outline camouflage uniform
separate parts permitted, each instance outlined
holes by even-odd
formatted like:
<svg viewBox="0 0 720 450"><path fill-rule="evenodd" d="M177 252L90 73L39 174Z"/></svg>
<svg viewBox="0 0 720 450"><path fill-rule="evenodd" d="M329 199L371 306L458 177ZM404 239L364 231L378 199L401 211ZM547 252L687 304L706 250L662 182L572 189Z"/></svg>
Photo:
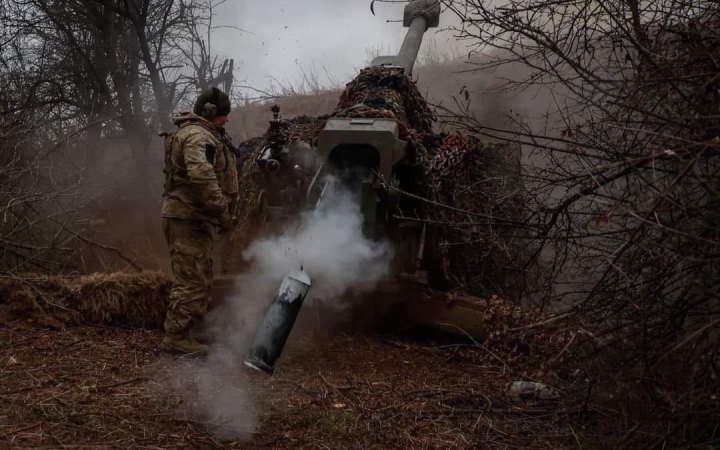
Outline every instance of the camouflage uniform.
<svg viewBox="0 0 720 450"><path fill-rule="evenodd" d="M228 226L238 191L238 179L235 156L229 137L207 120L193 113L183 113L173 119L179 130L166 139L166 180L162 206L163 229L170 251L174 282L170 297L171 303L164 326L167 333L177 335L186 334L193 324L204 316L208 308L213 266L212 255L214 233Z"/></svg>

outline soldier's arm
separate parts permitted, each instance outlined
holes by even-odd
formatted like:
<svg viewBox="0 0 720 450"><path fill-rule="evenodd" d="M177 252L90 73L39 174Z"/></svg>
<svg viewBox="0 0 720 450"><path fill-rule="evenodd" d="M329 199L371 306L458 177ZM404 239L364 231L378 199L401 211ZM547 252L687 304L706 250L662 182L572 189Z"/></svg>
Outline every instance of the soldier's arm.
<svg viewBox="0 0 720 450"><path fill-rule="evenodd" d="M213 145L211 140L199 133L193 133L188 136L185 141L183 147L184 159L187 172L191 181L195 186L199 197L205 206L208 213L221 214L227 209L228 204L226 199L222 192L212 165L208 158L208 145Z"/></svg>

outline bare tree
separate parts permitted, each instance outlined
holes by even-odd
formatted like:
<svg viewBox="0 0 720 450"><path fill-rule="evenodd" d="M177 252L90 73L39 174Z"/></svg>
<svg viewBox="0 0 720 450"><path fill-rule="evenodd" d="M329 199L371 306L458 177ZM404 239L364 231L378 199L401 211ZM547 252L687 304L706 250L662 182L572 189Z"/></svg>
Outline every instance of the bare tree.
<svg viewBox="0 0 720 450"><path fill-rule="evenodd" d="M637 377L650 392L660 383L666 390L661 402L648 404L665 408L666 432L654 434L653 445L672 448L718 441L719 435L708 423L718 423L720 409L705 400L717 394L718 359L717 340L720 329L720 279L719 275L720 233L720 32L720 7L717 2L681 0L640 1L446 0L445 5L463 20L456 32L479 58L473 63L477 71L510 63L518 66L527 77L509 81L503 88L540 90L547 101L551 128L518 121L516 129L489 129L468 114L451 117L452 122L493 138L523 143L526 154L524 167L527 192L532 196L528 212L531 250L527 264L539 264L544 274L539 290L549 302L565 301L574 307L593 330L593 343L602 342L603 350L618 350L626 376ZM690 372L680 379L672 363ZM608 380L612 371L593 375Z"/></svg>
<svg viewBox="0 0 720 450"><path fill-rule="evenodd" d="M61 163L66 171L34 171L44 189L74 189L74 193L84 192L76 206L85 215L104 215L121 200L146 227L139 234L150 236L158 235L157 216L160 182L161 142L156 133L171 128L170 114L180 105L187 106L203 83L221 82L230 87L232 80L232 61L223 63L210 52L209 42L216 0L181 1L171 0L94 0L90 1L0 0L0 79L5 87L0 94L0 132L7 133L22 130L22 145L17 145L12 165L56 166ZM202 55L210 64L209 69L198 73L195 59L200 55L183 51L199 42L206 47ZM31 179L14 178L23 188L33 188ZM198 34L203 25L209 34L202 36ZM70 174L77 176L77 183L69 182ZM58 174L63 175L63 184L56 183Z"/></svg>
<svg viewBox="0 0 720 450"><path fill-rule="evenodd" d="M185 4L184 25L185 32L182 38L173 42L174 48L192 68L192 72L184 74L178 81L184 80L187 86L200 90L213 86L218 86L227 92L231 92L233 81L234 61L230 59L222 59L213 51L212 38L213 33L222 28L241 29L233 27L216 25L214 20L217 10L228 0L193 0Z"/></svg>

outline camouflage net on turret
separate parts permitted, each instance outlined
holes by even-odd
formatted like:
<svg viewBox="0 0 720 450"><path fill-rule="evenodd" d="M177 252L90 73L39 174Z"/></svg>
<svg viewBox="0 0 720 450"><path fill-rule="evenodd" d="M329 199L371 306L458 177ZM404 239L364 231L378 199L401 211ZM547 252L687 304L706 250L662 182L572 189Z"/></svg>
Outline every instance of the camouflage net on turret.
<svg viewBox="0 0 720 450"><path fill-rule="evenodd" d="M432 132L435 116L418 90L416 85L402 70L386 67L369 67L362 70L358 76L347 85L345 90L341 95L338 105L332 116L339 117L364 118L388 118L397 119L400 126L400 137L404 139L410 130L420 134Z"/></svg>
<svg viewBox="0 0 720 450"><path fill-rule="evenodd" d="M521 248L517 242L518 224L522 219L522 203L523 195L519 164L519 149L512 146L494 144L484 144L474 137L460 134L443 134L434 138L440 141L434 144L435 151L430 157L427 171L429 187L428 197L439 205L428 204L425 209L426 218L432 224L437 275L442 276L448 287L463 286L476 295L500 294L515 297L523 290L523 273L518 264L518 258Z"/></svg>
<svg viewBox="0 0 720 450"><path fill-rule="evenodd" d="M431 226L432 245L434 249L428 257L436 276L442 278L441 284L448 288L461 286L478 295L506 294L510 288L522 287L518 280L522 275L515 263L519 249L513 238L516 223L521 219L522 194L519 164L519 151L518 147L499 145L485 145L476 138L458 133L434 133L435 116L413 81L400 70L387 67L368 67L346 86L334 115L340 117L365 117L396 118L400 126L400 139L416 141L419 159L425 168L425 187L416 192L428 200L423 206L424 217Z"/></svg>

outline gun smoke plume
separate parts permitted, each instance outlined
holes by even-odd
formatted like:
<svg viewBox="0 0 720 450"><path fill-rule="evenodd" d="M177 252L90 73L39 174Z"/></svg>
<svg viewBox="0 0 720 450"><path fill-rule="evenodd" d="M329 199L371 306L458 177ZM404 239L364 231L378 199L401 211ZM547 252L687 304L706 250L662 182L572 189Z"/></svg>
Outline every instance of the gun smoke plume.
<svg viewBox="0 0 720 450"><path fill-rule="evenodd" d="M363 219L356 197L344 190L334 194L317 209L305 214L296 230L290 233L274 238L261 240L253 244L244 254L245 258L254 261L257 271L264 273L275 273L284 274L302 267L312 278L313 286L310 296L327 305L338 308L344 307L348 300L344 295L351 291L355 293L371 291L388 273L392 252L388 244L371 241L363 236L362 229Z"/></svg>
<svg viewBox="0 0 720 450"><path fill-rule="evenodd" d="M218 345L213 347L205 360L190 360L180 362L169 372L173 374L171 388L182 397L184 412L190 419L202 423L219 439L249 439L253 432L259 412L257 405L261 397L250 385L250 377L242 369L242 356L230 348Z"/></svg>
<svg viewBox="0 0 720 450"><path fill-rule="evenodd" d="M316 301L338 313L345 309L357 294L371 291L389 274L393 252L388 243L372 241L364 236L362 230L363 220L357 196L343 190L336 190L317 208L302 215L299 221L280 234L259 240L248 248L242 256L253 263L251 270L238 278L232 292L224 298L223 303L208 315L207 327L213 341L208 359L184 363L174 372L178 374L175 386L185 400L189 415L196 420L208 424L218 437L242 439L250 437L259 412L263 407L265 395L262 381L252 383L242 364L256 331L282 278L288 273L303 267L312 279L312 287L306 303ZM291 335L289 346L294 342ZM278 369L282 372L282 361Z"/></svg>

